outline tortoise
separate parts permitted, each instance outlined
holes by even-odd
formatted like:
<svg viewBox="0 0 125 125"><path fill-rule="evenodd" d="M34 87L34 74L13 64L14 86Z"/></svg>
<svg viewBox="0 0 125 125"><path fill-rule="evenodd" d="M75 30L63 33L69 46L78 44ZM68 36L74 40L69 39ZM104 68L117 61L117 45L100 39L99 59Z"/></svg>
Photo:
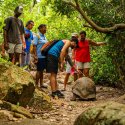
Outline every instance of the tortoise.
<svg viewBox="0 0 125 125"><path fill-rule="evenodd" d="M78 98L82 100L95 100L96 98L96 89L94 81L91 81L93 80L87 77L83 77L81 78L80 78L74 82L76 84L72 87L73 99L72 97L71 101L74 101Z"/></svg>

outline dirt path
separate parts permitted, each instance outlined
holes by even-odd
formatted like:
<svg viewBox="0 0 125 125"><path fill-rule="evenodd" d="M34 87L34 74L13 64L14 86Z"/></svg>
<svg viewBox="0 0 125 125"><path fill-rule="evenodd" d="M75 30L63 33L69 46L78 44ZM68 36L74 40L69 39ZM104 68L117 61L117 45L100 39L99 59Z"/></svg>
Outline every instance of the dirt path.
<svg viewBox="0 0 125 125"><path fill-rule="evenodd" d="M95 106L97 104L103 102L101 103L108 101L113 100L111 101L116 101L123 93L122 91L114 88L108 87L97 86L96 88L97 94L97 100L95 101L70 101L71 95L72 97L71 88L73 83L69 85L67 85L67 91L63 92L65 96L65 99L62 99L52 100L53 104L53 110L42 114L36 115L36 118L39 119L44 119L42 120L46 121L51 124L53 123L57 123L57 125L73 125L74 122L78 115L80 114L89 107L91 106ZM58 77L59 88L61 89L63 88L63 84L61 84L63 79L64 79L64 75L63 74L59 76Z"/></svg>
<svg viewBox="0 0 125 125"><path fill-rule="evenodd" d="M119 97L125 93L121 90L115 88L100 86L96 86L96 93L97 91L96 99L98 100L94 101L70 101L70 99L72 95L71 89L73 85L73 81L72 84L68 84L67 87L67 91L63 92L65 96L65 98L63 99L52 99L53 106L53 110L49 111L41 111L40 113L36 112L36 114L34 114L35 119L27 119L18 122L18 125L73 125L74 122L78 115L80 114L89 107L97 105L98 103L102 103L108 101L114 101L118 100ZM63 89L63 85L64 77L65 77L64 73L59 73L57 80L58 78L59 89ZM7 123L0 123L0 125L17 125L17 122L9 122ZM46 75L44 75L44 83L49 83L48 76ZM69 80L72 81L72 78ZM125 101L121 102L124 103L125 103ZM50 93L50 90L46 90L49 91Z"/></svg>

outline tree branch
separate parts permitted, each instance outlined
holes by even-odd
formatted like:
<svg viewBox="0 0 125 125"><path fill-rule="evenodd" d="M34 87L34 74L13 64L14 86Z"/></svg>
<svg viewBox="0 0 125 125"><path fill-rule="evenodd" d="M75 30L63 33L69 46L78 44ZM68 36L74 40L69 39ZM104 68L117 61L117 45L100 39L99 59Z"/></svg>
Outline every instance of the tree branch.
<svg viewBox="0 0 125 125"><path fill-rule="evenodd" d="M78 0L75 0L76 6L79 7L79 5Z"/></svg>
<svg viewBox="0 0 125 125"><path fill-rule="evenodd" d="M89 26L91 25L83 24L83 27L85 27L93 29L93 27Z"/></svg>
<svg viewBox="0 0 125 125"><path fill-rule="evenodd" d="M75 4L71 2L63 0L63 2L69 5L70 5L76 9L77 9Z"/></svg>
<svg viewBox="0 0 125 125"><path fill-rule="evenodd" d="M125 29L125 24L124 23L116 24L114 26L107 28L103 28L94 23L86 14L81 8L79 2L78 4L78 0L75 0L76 6L74 3L65 1L66 0L62 0L67 4L70 5L76 9L86 21L88 24L89 22L89 26L90 24L96 31L104 33L108 33L118 29Z"/></svg>
<svg viewBox="0 0 125 125"><path fill-rule="evenodd" d="M37 0L33 0L33 7L34 7L36 3L37 5Z"/></svg>

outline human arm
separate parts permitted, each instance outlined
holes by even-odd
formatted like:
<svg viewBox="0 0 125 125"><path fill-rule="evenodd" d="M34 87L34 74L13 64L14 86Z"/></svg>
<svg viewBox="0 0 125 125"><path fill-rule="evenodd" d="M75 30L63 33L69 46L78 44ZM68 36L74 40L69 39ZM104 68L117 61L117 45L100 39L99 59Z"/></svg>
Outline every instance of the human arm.
<svg viewBox="0 0 125 125"><path fill-rule="evenodd" d="M4 57L5 55L4 43L3 42L0 46L0 47L2 51L1 52L1 56Z"/></svg>
<svg viewBox="0 0 125 125"><path fill-rule="evenodd" d="M25 35L25 31L24 26L22 21L20 19L21 23L21 26L19 32L20 30L20 35L23 47L24 50L26 47ZM19 26L18 25L18 27L19 27Z"/></svg>
<svg viewBox="0 0 125 125"><path fill-rule="evenodd" d="M7 35L7 31L5 29L3 34L4 40L4 46L3 46L5 50L8 50L9 48L8 40Z"/></svg>
<svg viewBox="0 0 125 125"><path fill-rule="evenodd" d="M97 42L90 40L88 40L90 45L95 46L107 45L106 44L106 42Z"/></svg>
<svg viewBox="0 0 125 125"><path fill-rule="evenodd" d="M65 44L62 49L60 55L60 60L61 66L60 64L61 68L62 69L63 69L64 63L64 58L66 57L67 51L70 46L70 41L69 40L65 40Z"/></svg>
<svg viewBox="0 0 125 125"><path fill-rule="evenodd" d="M69 66L73 67L73 63L72 60L69 55L66 56L66 61L71 65Z"/></svg>
<svg viewBox="0 0 125 125"><path fill-rule="evenodd" d="M5 19L4 22L5 26L3 27L3 31L4 45L4 49L7 50L9 49L9 46L8 41L9 43L8 36L8 32L10 28L11 23L11 19L9 18Z"/></svg>
<svg viewBox="0 0 125 125"><path fill-rule="evenodd" d="M35 63L38 61L37 52L37 50L38 38L37 36L34 36L34 39L32 45L33 43L33 55Z"/></svg>
<svg viewBox="0 0 125 125"><path fill-rule="evenodd" d="M21 35L20 35L23 47L24 50L26 48L26 44L24 36L24 34L23 34Z"/></svg>
<svg viewBox="0 0 125 125"><path fill-rule="evenodd" d="M73 49L72 50L72 59L75 64L75 52L76 48L75 48Z"/></svg>

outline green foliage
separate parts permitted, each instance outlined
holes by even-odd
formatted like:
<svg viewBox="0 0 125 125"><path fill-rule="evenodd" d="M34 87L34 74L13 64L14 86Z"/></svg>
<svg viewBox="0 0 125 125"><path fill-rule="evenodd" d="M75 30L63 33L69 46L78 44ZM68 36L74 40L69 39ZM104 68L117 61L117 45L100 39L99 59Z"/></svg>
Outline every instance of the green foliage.
<svg viewBox="0 0 125 125"><path fill-rule="evenodd" d="M106 45L104 48L104 46L102 47L98 47L98 48L96 47L92 48L91 52L92 64L91 63L92 67L90 71L94 76L94 81L99 84L99 83L102 84L111 85L115 85L118 79L119 78L117 73L115 69L115 65L112 64L112 61L110 57L106 55L108 54L107 53L108 49Z"/></svg>
<svg viewBox="0 0 125 125"><path fill-rule="evenodd" d="M45 6L47 3L43 1L42 1L36 5L37 5L32 9L31 13L29 13L29 11L27 11L24 16L25 16L25 21L24 22L28 21L29 19L31 19L35 21L35 27L34 27L33 32L38 32L37 28L41 24L43 23L43 24L46 24L47 25L47 32L46 35L48 40L51 40L51 39L66 39L67 38L67 39L70 39L71 35L72 32L79 32L81 28L81 22L79 22L79 18L77 17L78 15L77 14L71 15L71 18L69 18L65 15L62 16L62 15L57 15L57 13L52 10L51 5ZM41 7L41 6L44 6L44 8ZM27 15L26 17L25 15ZM45 10L46 10L46 11ZM45 11L45 12L44 11Z"/></svg>
<svg viewBox="0 0 125 125"><path fill-rule="evenodd" d="M2 58L0 54L0 62L6 63L7 61L7 60Z"/></svg>
<svg viewBox="0 0 125 125"><path fill-rule="evenodd" d="M67 15L68 17L72 17L71 16L74 12L75 11L73 7L69 5L65 4L66 3L61 0L48 0L49 3L53 3L51 5L54 11L59 15L61 14L62 15ZM70 7L69 8L69 6L70 6Z"/></svg>
<svg viewBox="0 0 125 125"><path fill-rule="evenodd" d="M18 5L22 5L24 8L24 13L21 17L25 25L28 20L32 20L36 23L32 31L37 33L38 31L37 27L41 24L43 23L47 25L47 31L46 35L48 40L55 39L70 39L71 35L71 33L76 32L78 32L82 30L86 30L87 32L87 37L96 41L104 41L104 39L105 35L97 33L92 29L86 29L82 27L82 24L85 23L83 19L74 8L64 3L63 0L42 0L39 2L35 2L35 5L33 0L2 0L4 1L0 1L0 15L1 13L0 22L0 42L4 41L3 40L2 33L2 28L4 24L4 19L9 16L12 16L14 8ZM106 37L107 42L110 43L107 45L109 46L92 48L91 52L92 62L92 66L91 70L94 74L94 78L96 82L103 81L113 83L118 80L121 74L123 74L119 68L123 69L123 71L125 71L123 66L125 65L124 60L125 59L124 54L125 50L124 49L124 45L125 43L121 36L125 37L124 36L125 33L120 31L116 31L112 34L107 34ZM80 4L80 5L86 13L94 22L100 26L105 27L113 26L116 23L124 23L125 13L125 5L124 1L110 0L78 0ZM6 61L1 58L0 57L0 62L3 62ZM74 0L70 0L70 1L74 3ZM117 70L114 69L116 68Z"/></svg>
<svg viewBox="0 0 125 125"><path fill-rule="evenodd" d="M109 46L110 46L108 42L109 41L103 38L107 37L103 34L98 33L94 32L89 29L87 32L87 37L95 41L104 41L108 43L107 45L103 46L91 46L91 65L90 74L94 79L94 80L97 84L112 85L112 86L116 85L117 81L119 78L118 74L115 68L115 66L112 62L112 60L110 56L106 54L109 53Z"/></svg>

